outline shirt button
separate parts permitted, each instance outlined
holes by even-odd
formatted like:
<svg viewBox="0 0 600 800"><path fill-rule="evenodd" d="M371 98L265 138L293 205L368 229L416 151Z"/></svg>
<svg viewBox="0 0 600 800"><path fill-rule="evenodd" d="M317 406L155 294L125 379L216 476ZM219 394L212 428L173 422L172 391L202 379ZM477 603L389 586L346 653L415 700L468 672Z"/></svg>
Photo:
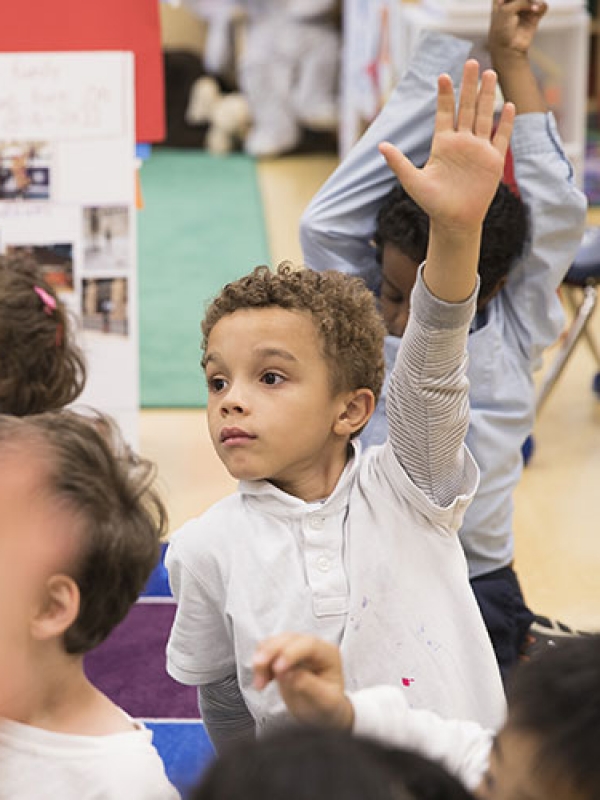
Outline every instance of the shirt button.
<svg viewBox="0 0 600 800"><path fill-rule="evenodd" d="M317 561L317 565L319 570L323 572L328 572L330 569L330 562L328 558L324 556L320 556Z"/></svg>
<svg viewBox="0 0 600 800"><path fill-rule="evenodd" d="M321 516L317 516L315 515L310 517L309 522L311 528L315 530L322 530L324 526L324 518Z"/></svg>

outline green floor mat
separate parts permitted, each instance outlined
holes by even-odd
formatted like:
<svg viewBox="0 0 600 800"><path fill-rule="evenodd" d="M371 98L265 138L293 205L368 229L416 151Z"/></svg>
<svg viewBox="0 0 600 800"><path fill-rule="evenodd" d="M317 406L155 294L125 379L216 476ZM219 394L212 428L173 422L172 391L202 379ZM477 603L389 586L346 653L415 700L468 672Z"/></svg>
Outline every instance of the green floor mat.
<svg viewBox="0 0 600 800"><path fill-rule="evenodd" d="M140 170L144 208L138 215L141 406L146 407L198 407L206 404L206 389L199 365L200 325L206 303L225 283L246 273L257 264L269 263L268 248L254 160L242 155L233 155L220 158L196 151L155 149Z"/></svg>

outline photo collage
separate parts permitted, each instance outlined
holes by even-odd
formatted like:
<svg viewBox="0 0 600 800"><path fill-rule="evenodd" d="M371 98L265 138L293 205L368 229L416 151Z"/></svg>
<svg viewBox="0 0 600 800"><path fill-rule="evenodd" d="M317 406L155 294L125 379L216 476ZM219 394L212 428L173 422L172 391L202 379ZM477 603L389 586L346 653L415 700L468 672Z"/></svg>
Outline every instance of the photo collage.
<svg viewBox="0 0 600 800"><path fill-rule="evenodd" d="M34 261L75 319L88 364L88 380L82 401L115 416L131 442L135 444L139 393L138 379L137 272L135 202L135 151L133 89L133 64L129 53L0 53L0 129L5 134L0 140L0 254Z"/></svg>

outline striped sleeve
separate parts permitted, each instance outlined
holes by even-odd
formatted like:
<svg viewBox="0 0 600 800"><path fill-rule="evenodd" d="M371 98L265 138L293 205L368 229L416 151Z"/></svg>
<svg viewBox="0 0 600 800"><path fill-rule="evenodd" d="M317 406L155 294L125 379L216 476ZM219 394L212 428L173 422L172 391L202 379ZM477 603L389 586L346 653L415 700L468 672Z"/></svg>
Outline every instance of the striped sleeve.
<svg viewBox="0 0 600 800"><path fill-rule="evenodd" d="M469 299L461 303L447 303L436 298L428 290L422 279L422 265L411 298L409 319L390 380L386 406L390 442L395 455L412 482L440 507L448 507L462 491L465 480L465 450L464 441L469 421L469 408L466 347L469 325L474 313L478 286Z"/></svg>
<svg viewBox="0 0 600 800"><path fill-rule="evenodd" d="M255 738L255 725L254 720L245 703L236 676L231 676L220 681L198 687L198 703L203 721L212 744L218 754L237 742Z"/></svg>

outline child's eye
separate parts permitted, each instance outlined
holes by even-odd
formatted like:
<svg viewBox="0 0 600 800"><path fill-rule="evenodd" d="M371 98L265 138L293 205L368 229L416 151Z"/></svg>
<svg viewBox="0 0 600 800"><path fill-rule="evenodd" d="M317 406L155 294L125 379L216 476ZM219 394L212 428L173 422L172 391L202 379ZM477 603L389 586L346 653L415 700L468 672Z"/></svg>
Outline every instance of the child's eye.
<svg viewBox="0 0 600 800"><path fill-rule="evenodd" d="M215 377L207 380L208 387L210 392L217 393L221 392L225 388L226 384L226 380L220 377Z"/></svg>
<svg viewBox="0 0 600 800"><path fill-rule="evenodd" d="M268 385L276 385L281 383L285 380L282 376L277 373L273 372L265 372L261 378L261 381Z"/></svg>

